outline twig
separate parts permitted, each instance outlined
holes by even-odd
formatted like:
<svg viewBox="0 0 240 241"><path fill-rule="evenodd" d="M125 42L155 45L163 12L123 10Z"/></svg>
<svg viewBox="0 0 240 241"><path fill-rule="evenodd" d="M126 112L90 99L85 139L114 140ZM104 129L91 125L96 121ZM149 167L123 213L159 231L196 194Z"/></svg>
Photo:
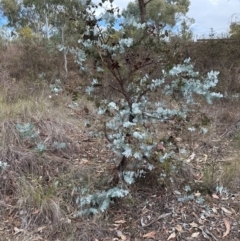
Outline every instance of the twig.
<svg viewBox="0 0 240 241"><path fill-rule="evenodd" d="M154 220L151 222L147 224L144 224L142 221L141 219L141 224L144 228L147 227L148 227L154 223L160 220L161 219L165 218L171 215L173 213L166 213L161 215L155 220Z"/></svg>
<svg viewBox="0 0 240 241"><path fill-rule="evenodd" d="M199 227L197 228L202 231L202 234L204 234L204 233L210 236L215 240L218 241L218 239L210 232L206 229L204 232L203 228Z"/></svg>

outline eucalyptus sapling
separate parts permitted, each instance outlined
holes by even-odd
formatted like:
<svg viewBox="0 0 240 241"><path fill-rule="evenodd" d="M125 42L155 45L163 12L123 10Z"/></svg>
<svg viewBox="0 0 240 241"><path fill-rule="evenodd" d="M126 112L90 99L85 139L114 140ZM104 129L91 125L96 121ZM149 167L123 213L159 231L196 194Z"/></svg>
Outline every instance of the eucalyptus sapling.
<svg viewBox="0 0 240 241"><path fill-rule="evenodd" d="M143 166L150 170L154 169L154 164L151 160L154 152L162 152L157 157L159 163L163 163L176 156L175 149L163 152L163 148L158 149L159 141L156 137L156 129L147 127L159 123L163 123L178 118L186 122L187 115L193 111L196 104L196 96L203 96L209 104L213 99L222 97L222 95L211 91L217 84L218 72L211 71L204 77L195 71L189 59L180 64L175 64L169 50L168 44L166 39L167 31L162 28L162 35L145 34L152 26L147 23L140 23L133 19L123 18L117 9L112 4L112 0L105 8L101 7L107 2L103 0L98 4L93 4L88 7L88 11L85 16L86 30L79 42L79 48L72 50L81 69L89 80L89 85L86 90L88 95L93 95L97 85L108 91L113 92L100 101L98 113L103 124L103 131L108 142L108 146L120 160L117 169L122 172L124 180L129 183L133 183L135 178L144 175L142 170ZM106 193L88 199L88 204L94 203L93 199L98 200L106 198ZM99 7L103 8L101 13L98 17L95 12ZM133 171L125 169L127 165L134 166ZM117 31L115 25L121 21L120 27ZM174 107L171 103L171 99L178 103ZM168 138L169 146L175 142ZM116 41L111 40L117 35ZM84 206L83 199L80 203Z"/></svg>

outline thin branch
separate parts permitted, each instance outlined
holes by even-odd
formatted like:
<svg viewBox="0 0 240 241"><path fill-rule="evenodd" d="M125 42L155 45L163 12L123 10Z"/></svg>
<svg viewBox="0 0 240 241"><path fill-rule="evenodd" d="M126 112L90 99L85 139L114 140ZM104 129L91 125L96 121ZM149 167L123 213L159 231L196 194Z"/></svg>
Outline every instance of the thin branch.
<svg viewBox="0 0 240 241"><path fill-rule="evenodd" d="M171 215L173 213L166 213L161 215L158 217L158 218L147 224L145 224L142 222L142 218L141 221L141 226L142 224L143 228L148 227L154 223Z"/></svg>
<svg viewBox="0 0 240 241"><path fill-rule="evenodd" d="M118 90L125 98L127 101L129 105L130 111L132 107L131 106L132 102L131 104L131 99L124 87L124 81L121 77L121 75L118 69L117 70L119 76L118 77L114 70L110 65L109 61L106 63L105 61L106 65L106 66L112 74L115 79L118 83L121 89L121 91ZM110 55L108 56L111 57ZM111 58L109 59L112 60Z"/></svg>
<svg viewBox="0 0 240 241"><path fill-rule="evenodd" d="M111 143L113 142L109 139L109 138L107 134L106 122L104 122L104 135L108 142Z"/></svg>
<svg viewBox="0 0 240 241"><path fill-rule="evenodd" d="M124 97L124 92L123 94L122 90L120 90L110 84L109 86L113 89L117 91L118 92L120 92Z"/></svg>
<svg viewBox="0 0 240 241"><path fill-rule="evenodd" d="M145 95L149 90L150 92L150 89L148 88L145 90L140 94L139 95L137 99L137 102L140 102L141 97Z"/></svg>

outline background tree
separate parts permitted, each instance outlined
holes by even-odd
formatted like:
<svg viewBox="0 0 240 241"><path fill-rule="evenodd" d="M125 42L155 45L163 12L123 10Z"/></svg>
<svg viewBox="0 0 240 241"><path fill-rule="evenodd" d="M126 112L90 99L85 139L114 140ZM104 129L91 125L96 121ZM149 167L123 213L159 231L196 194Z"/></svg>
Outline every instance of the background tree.
<svg viewBox="0 0 240 241"><path fill-rule="evenodd" d="M175 31L170 33L170 37L171 43L173 43L182 49L186 48L189 42L189 41L193 40L193 33L190 28L191 24L195 23L194 22L194 19L186 17L184 17L181 22L179 26L178 24L178 29ZM189 55L188 55L184 58L189 57Z"/></svg>
<svg viewBox="0 0 240 241"><path fill-rule="evenodd" d="M61 0L45 0L41 1L35 0L25 0L21 1L13 0L3 0L1 3L1 7L5 16L8 18L8 26L14 28L18 32L20 37L26 36L28 37L23 39L29 39L30 35L41 38L46 39L52 43L53 43L55 48L60 44L66 47L62 48L63 52L65 76L63 80L66 80L68 75L68 65L67 58L68 48L75 44L77 39L79 39L83 31L83 25L82 13L86 11L87 5L83 6L80 0L65 1Z"/></svg>
<svg viewBox="0 0 240 241"><path fill-rule="evenodd" d="M180 32L179 30L179 35L183 42L188 42L186 41L192 40L193 36L193 32L191 31L190 26L194 23L194 19L192 18L186 18L188 17L184 18L182 22L181 23Z"/></svg>
<svg viewBox="0 0 240 241"><path fill-rule="evenodd" d="M21 1L13 0L2 0L0 5L4 15L8 20L8 26L16 29L17 30L23 27L27 27L31 28L33 32L38 34L44 37L48 38L57 32L61 32L63 26L68 26L68 28L76 31L76 28L81 25L82 16L82 12L85 11L86 7L83 7L80 0L67 1L59 0L45 0L41 1L35 0L25 0Z"/></svg>
<svg viewBox="0 0 240 241"><path fill-rule="evenodd" d="M125 10L123 10L123 16L132 15L136 18L136 20L143 22L151 22L155 24L156 25L154 26L159 28L167 25L174 26L181 15L185 15L187 12L190 4L190 0L179 0L169 1L159 0L145 1L141 0L137 1L135 0L135 2L130 2ZM160 27L158 26L161 25Z"/></svg>
<svg viewBox="0 0 240 241"><path fill-rule="evenodd" d="M231 39L232 38L240 38L240 23L231 23L230 27L230 31L229 31Z"/></svg>

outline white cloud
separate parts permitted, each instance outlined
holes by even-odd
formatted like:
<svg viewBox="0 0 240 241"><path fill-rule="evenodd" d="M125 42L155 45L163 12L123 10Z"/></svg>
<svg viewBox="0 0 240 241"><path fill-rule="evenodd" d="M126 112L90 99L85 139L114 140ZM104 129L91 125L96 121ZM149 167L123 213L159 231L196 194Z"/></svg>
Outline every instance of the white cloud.
<svg viewBox="0 0 240 241"><path fill-rule="evenodd" d="M219 0L209 0L211 4L216 5L219 3Z"/></svg>
<svg viewBox="0 0 240 241"><path fill-rule="evenodd" d="M211 27L216 33L216 34L220 35L224 34L225 35L228 33L231 22L234 21L233 16L240 16L240 14L236 14L236 11L240 12L240 0L191 0L191 3L189 11L187 15L195 19L195 24L192 28L194 32L194 34L201 38L202 37L208 37Z"/></svg>

